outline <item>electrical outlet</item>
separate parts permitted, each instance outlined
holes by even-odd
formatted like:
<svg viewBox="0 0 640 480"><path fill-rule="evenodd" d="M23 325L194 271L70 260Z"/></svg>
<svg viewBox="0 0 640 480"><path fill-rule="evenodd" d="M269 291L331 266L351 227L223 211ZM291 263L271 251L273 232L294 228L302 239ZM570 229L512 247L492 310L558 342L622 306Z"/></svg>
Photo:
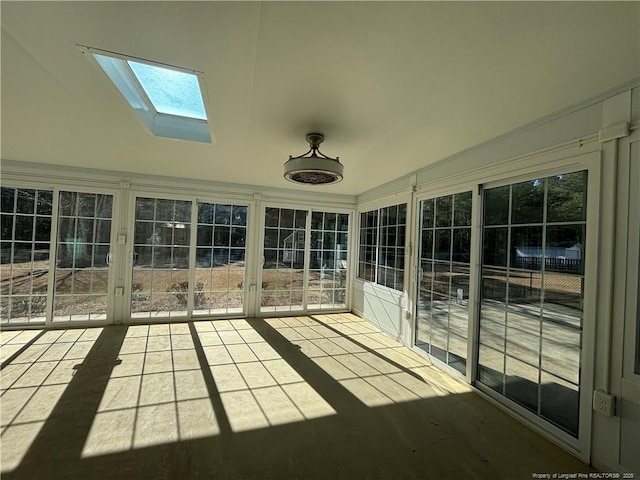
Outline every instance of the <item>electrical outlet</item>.
<svg viewBox="0 0 640 480"><path fill-rule="evenodd" d="M602 414L610 417L614 416L615 412L615 396L608 394L601 390L595 390L593 396L593 410Z"/></svg>

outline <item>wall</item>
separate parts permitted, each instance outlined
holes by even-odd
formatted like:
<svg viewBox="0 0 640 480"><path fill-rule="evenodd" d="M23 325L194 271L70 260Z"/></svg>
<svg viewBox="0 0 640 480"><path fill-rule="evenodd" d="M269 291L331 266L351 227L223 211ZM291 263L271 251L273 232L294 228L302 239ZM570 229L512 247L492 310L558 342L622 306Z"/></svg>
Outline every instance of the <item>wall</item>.
<svg viewBox="0 0 640 480"><path fill-rule="evenodd" d="M598 228L592 243L599 245L593 259L593 298L584 300L591 303L592 325L586 331L583 349L591 364L582 384L615 396L616 414L610 417L590 410L590 403L583 408L586 439L582 453L573 452L603 471L640 472L640 376L633 371L636 331L638 327L638 271L640 191L640 80L636 80L585 102L540 120L406 176L395 180L358 196L358 210L362 211L366 205L390 201L394 196L407 194L411 205L414 196L423 193L444 194L462 186L474 187L485 182L541 172L558 164L569 164L586 153L597 156L598 185L589 195L595 194ZM416 259L415 236L407 235L406 291L394 293L370 282L356 281L353 292L354 311L392 336L412 347L415 322L413 309ZM630 134L617 138L599 138L599 132L622 121L630 124ZM474 382L473 368L469 367L467 381ZM473 339L475 320L470 318L470 335ZM469 351L474 352L471 341Z"/></svg>

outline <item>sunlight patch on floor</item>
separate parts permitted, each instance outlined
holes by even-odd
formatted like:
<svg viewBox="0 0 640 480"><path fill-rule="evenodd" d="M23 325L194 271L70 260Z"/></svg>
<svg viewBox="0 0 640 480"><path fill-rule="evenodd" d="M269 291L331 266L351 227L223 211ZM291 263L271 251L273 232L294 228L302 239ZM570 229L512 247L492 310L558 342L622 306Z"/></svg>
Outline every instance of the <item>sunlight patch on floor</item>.
<svg viewBox="0 0 640 480"><path fill-rule="evenodd" d="M1 472L7 472L16 468L29 449L67 387L101 332L102 328L86 329L50 330L39 336L41 331L32 330L1 332L0 339L4 342L1 347L3 361L20 351L16 357L2 369L1 382L0 412L2 433L0 439L2 445L0 456Z"/></svg>

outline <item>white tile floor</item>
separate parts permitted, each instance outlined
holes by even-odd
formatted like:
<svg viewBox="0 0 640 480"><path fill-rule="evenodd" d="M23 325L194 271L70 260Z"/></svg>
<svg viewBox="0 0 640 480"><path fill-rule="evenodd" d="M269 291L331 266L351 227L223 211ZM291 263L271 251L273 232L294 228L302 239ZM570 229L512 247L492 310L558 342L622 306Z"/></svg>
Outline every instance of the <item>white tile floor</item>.
<svg viewBox="0 0 640 480"><path fill-rule="evenodd" d="M447 455L452 460L462 456L477 467L478 478L512 478L536 471L590 471L588 467L477 397L468 386L450 378L419 354L399 344L353 314L339 314L255 320L229 320L48 331L0 331L0 356L5 363L1 378L1 466L3 478L90 478L169 478L373 478L394 468L398 478L424 478L428 470L439 479L462 472L455 461L435 461ZM496 434L512 439L506 442L496 441Z"/></svg>

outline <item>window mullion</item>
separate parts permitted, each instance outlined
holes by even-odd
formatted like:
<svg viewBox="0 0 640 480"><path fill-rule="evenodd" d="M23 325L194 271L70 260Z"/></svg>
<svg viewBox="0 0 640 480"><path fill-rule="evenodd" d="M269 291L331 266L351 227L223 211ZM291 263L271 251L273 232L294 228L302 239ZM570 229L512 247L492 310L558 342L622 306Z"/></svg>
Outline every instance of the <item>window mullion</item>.
<svg viewBox="0 0 640 480"><path fill-rule="evenodd" d="M53 317L56 263L58 244L57 240L59 216L60 192L59 188L54 188L52 195L52 207L50 241L49 271L47 293L47 304L45 325L50 326L52 322Z"/></svg>
<svg viewBox="0 0 640 480"><path fill-rule="evenodd" d="M196 273L195 271L196 255L197 229L198 225L198 201L196 199L192 201L191 213L190 236L189 266L188 279L189 284L187 302L187 317L192 318L194 306L194 294L196 286Z"/></svg>

